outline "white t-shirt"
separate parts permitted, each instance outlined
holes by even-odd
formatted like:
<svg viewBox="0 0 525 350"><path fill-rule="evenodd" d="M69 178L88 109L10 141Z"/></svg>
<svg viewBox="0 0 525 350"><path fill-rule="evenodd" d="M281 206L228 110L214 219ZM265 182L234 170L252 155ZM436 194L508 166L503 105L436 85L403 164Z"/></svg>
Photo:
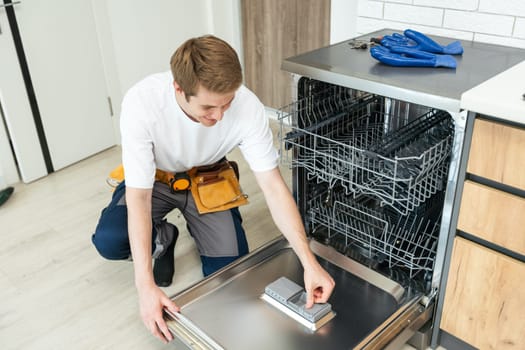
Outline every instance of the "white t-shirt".
<svg viewBox="0 0 525 350"><path fill-rule="evenodd" d="M126 94L123 100L120 124L121 129L123 162L125 171L126 185L135 188L153 188L156 168L172 172L180 172L188 170L195 166L212 164L218 161L238 145L251 169L256 172L271 170L277 166L278 155L272 140L272 135L263 105L255 95L243 85L237 90L231 105L225 112L222 120L209 128L190 119L182 110L176 101L171 71L149 76L132 87Z"/></svg>

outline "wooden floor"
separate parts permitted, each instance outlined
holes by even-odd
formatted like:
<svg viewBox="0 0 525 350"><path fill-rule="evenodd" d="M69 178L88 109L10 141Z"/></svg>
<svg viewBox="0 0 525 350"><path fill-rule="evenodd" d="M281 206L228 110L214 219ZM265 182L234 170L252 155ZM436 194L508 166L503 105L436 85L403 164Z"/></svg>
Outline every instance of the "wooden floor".
<svg viewBox="0 0 525 350"><path fill-rule="evenodd" d="M107 261L100 257L90 241L101 210L110 200L111 190L105 182L106 174L120 162L120 147L115 147L30 184L17 184L13 195L0 209L0 343L0 349L47 349L128 349L173 349L172 345L164 345L146 330L139 316L132 263L125 261ZM250 204L241 208L251 251L279 234L272 221L261 194L237 149L228 158L239 161L241 168L241 184L250 197ZM181 233L175 249L176 271L173 285L163 290L170 296L202 278L200 262L195 246L177 212L172 212L167 219L177 225ZM291 172L283 168L283 173L288 180Z"/></svg>

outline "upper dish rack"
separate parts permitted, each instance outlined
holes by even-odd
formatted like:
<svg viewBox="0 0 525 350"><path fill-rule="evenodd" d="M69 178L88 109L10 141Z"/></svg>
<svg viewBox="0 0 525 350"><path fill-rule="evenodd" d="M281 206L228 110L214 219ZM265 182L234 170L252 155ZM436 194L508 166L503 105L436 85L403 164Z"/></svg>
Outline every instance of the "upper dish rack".
<svg viewBox="0 0 525 350"><path fill-rule="evenodd" d="M443 189L453 137L453 122L448 113L379 96L361 93L344 87L332 86L325 90L308 96L280 109L277 115L280 121L281 161L291 166L305 168L307 180L327 183L331 188L340 184L348 195L367 195L379 199L382 205L389 205L402 215L407 214L435 193Z"/></svg>

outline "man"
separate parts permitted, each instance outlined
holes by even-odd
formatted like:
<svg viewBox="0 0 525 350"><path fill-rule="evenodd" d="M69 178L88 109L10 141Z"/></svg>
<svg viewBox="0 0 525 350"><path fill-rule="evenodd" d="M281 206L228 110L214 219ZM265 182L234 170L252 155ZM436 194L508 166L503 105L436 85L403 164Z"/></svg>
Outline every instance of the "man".
<svg viewBox="0 0 525 350"><path fill-rule="evenodd" d="M263 192L275 223L288 240L302 263L309 308L315 302L326 302L334 287L334 281L319 264L309 248L300 216L293 199L277 167L277 156L263 105L252 92L242 85L242 72L237 54L227 43L213 36L204 36L188 40L171 57L171 72L151 75L127 91L122 104L121 125L123 162L126 180L118 186L108 207L104 209L92 240L101 255L109 259L133 259L141 316L146 327L162 341L170 341L172 337L163 318L163 307L177 313L178 308L159 287L171 284L174 271L174 248L178 233L177 228L163 218L172 210L177 207L185 218L189 232L195 239L201 258L204 275L208 275L249 252L238 208L199 215L190 191L171 191L169 185L155 179L156 169L180 175L197 166L216 164L238 145Z"/></svg>

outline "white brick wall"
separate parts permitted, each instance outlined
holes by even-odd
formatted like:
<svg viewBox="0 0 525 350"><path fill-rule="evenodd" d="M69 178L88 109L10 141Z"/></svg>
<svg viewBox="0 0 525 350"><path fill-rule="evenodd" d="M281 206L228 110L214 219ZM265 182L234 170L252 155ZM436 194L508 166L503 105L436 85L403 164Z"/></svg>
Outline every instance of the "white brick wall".
<svg viewBox="0 0 525 350"><path fill-rule="evenodd" d="M479 0L414 0L414 5L436 7L438 8L449 9L467 10L470 11L477 10Z"/></svg>
<svg viewBox="0 0 525 350"><path fill-rule="evenodd" d="M447 10L445 13L445 18L443 24L444 27L460 30L463 30L478 33L506 36L511 36L515 17L499 15L453 10Z"/></svg>
<svg viewBox="0 0 525 350"><path fill-rule="evenodd" d="M384 3L379 1L359 0L358 5L358 12L360 16L374 18L383 18L383 8Z"/></svg>
<svg viewBox="0 0 525 350"><path fill-rule="evenodd" d="M385 3L384 14L384 18L391 21L418 24L424 24L438 27L441 26L444 10L442 9L401 4Z"/></svg>
<svg viewBox="0 0 525 350"><path fill-rule="evenodd" d="M504 14L521 17L525 17L525 1L521 0L480 0L479 9L480 12L483 12L499 14Z"/></svg>
<svg viewBox="0 0 525 350"><path fill-rule="evenodd" d="M411 4L412 2L412 0L392 0L388 2L396 3L400 3Z"/></svg>
<svg viewBox="0 0 525 350"><path fill-rule="evenodd" d="M390 28L401 31L410 28L424 33L450 37L459 39L506 45L516 47L525 48L525 0L358 0L357 21L357 33L362 34L384 28Z"/></svg>

